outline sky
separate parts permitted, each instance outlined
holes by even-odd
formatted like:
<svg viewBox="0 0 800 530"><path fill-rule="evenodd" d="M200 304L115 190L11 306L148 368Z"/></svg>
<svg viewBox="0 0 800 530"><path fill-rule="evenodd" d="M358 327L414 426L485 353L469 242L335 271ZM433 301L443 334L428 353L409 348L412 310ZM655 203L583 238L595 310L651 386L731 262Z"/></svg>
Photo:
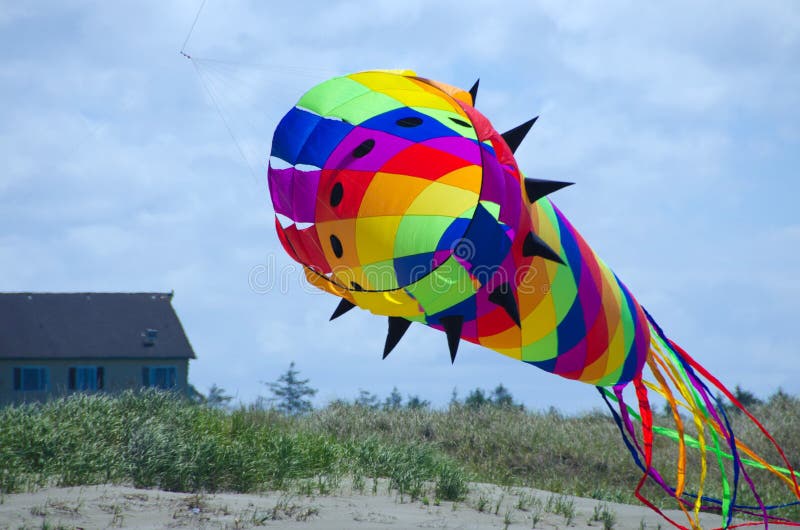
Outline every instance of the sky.
<svg viewBox="0 0 800 530"><path fill-rule="evenodd" d="M386 320L358 309L328 323L337 299L310 289L277 241L266 182L266 167L274 126L308 88L330 77L369 68L409 68L424 76L467 88L480 77L479 109L503 132L538 114L540 119L517 152L518 163L527 176L576 182L551 198L671 337L729 386L740 385L763 397L779 389L800 394L800 349L796 334L800 302L800 3L787 1L560 2L547 0L502 2L397 0L272 2L206 0L191 31L201 0L118 1L0 2L0 291L174 291L173 303L198 357L190 364L190 382L204 393L215 383L243 402L251 402L292 363L317 391L315 403L354 398L361 389L386 397L394 387L444 406L455 388L462 398L473 388L493 389L500 382L530 409L590 410L602 404L592 386L565 380L465 342L452 366L443 333L414 325L387 359L381 360Z"/></svg>

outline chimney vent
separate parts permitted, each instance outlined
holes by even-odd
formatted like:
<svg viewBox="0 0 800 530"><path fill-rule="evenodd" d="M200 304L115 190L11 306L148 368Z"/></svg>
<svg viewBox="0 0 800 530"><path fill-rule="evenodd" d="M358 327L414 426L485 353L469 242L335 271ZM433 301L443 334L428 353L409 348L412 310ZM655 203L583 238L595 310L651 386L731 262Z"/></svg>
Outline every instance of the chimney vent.
<svg viewBox="0 0 800 530"><path fill-rule="evenodd" d="M144 346L154 346L158 335L158 329L152 329L148 328L142 333L143 341Z"/></svg>

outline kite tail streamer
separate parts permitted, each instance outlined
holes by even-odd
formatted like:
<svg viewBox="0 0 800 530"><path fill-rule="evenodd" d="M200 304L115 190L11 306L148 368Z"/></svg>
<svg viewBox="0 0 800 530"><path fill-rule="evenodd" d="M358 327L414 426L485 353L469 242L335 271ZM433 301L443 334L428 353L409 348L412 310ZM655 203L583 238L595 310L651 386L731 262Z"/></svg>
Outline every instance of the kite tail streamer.
<svg viewBox="0 0 800 530"><path fill-rule="evenodd" d="M785 526L800 526L800 522L793 522L774 515L774 510L800 504L799 475L792 467L783 450L764 427L721 382L666 336L652 317L647 314L651 327L651 344L647 364L653 380L646 380L642 373L632 381L638 402L637 410L626 403L623 394L624 385L598 389L608 405L620 430L626 445L643 474L635 491L637 498L679 528L700 528L699 513L703 510L720 511L723 523L720 528L730 528L778 523ZM770 464L736 436L730 421L729 410L746 416L772 445L783 461L782 467ZM758 493L750 473L754 469L767 470L783 481L799 501L780 505L767 505ZM678 443L677 468L673 485L669 483L653 462L653 446L655 434L669 438ZM648 478L677 500L689 523L688 527L679 524L667 516L642 494L642 489ZM654 424L648 389L665 400L675 428L666 428ZM700 474L692 484L694 491L687 491L687 453L690 449L699 452ZM721 499L706 495L705 488L710 463L718 468L721 481ZM748 486L756 505L741 504L738 499L739 487L742 481ZM690 413L689 420L694 426L694 435L686 434L687 422L680 413L682 409ZM733 521L736 514L759 517L760 521ZM718 394L728 399L733 408L726 410ZM640 435L634 425L634 420L640 424Z"/></svg>

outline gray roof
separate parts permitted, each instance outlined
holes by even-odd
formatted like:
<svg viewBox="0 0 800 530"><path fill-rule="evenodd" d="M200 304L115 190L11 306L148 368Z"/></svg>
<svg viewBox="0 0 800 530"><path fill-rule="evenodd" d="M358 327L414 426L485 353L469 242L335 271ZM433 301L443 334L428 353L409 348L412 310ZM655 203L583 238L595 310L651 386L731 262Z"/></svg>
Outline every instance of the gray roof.
<svg viewBox="0 0 800 530"><path fill-rule="evenodd" d="M171 304L172 293L0 293L0 359L149 358L195 358L194 352ZM148 346L146 338L147 330L157 330L155 339Z"/></svg>

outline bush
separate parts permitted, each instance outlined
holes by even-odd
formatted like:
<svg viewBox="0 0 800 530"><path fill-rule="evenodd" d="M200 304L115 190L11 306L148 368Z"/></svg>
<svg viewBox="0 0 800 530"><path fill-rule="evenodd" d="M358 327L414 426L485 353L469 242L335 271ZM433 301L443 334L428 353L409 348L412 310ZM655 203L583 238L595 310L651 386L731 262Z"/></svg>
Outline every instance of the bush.
<svg viewBox="0 0 800 530"><path fill-rule="evenodd" d="M554 410L530 413L513 406L469 406L453 402L447 411L402 407L383 410L339 402L302 416L288 416L274 410L240 409L230 412L188 402L168 393L151 391L115 396L81 394L43 404L14 405L0 410L0 491L6 493L23 491L47 485L84 485L112 482L185 491L220 491L253 492L266 489L292 487L299 482L325 492L347 475L362 485L365 477L385 477L399 493L413 497L434 491L441 500L458 500L466 494L468 480L527 486L608 501L637 503L632 491L642 474L633 462L611 418L603 412L569 416ZM781 392L751 410L782 445L795 467L800 463L800 400ZM779 457L744 414L730 415L736 435L772 463L780 464ZM762 470L748 470L764 499L773 504L795 500L784 484ZM654 465L667 472L674 470L678 444L663 437L655 437ZM696 488L699 465L696 451L689 451L687 492ZM719 472L711 461L705 494L721 496ZM674 501L650 488L645 493L662 506L674 508ZM745 485L740 490L740 503L753 502ZM796 520L800 511L795 507L778 514ZM656 422L668 426L672 417L660 416ZM684 422L691 435L692 423Z"/></svg>
<svg viewBox="0 0 800 530"><path fill-rule="evenodd" d="M7 494L49 485L83 485L113 482L178 491L230 491L245 492L286 488L310 478L320 490L330 490L343 475L384 477L403 495L420 496L427 482L435 482L443 465L458 466L447 461L441 450L415 442L393 442L377 437L356 439L316 429L313 422L272 411L242 409L230 412L190 402L168 393L149 391L115 396L78 394L44 404L31 404L0 408L0 491Z"/></svg>

